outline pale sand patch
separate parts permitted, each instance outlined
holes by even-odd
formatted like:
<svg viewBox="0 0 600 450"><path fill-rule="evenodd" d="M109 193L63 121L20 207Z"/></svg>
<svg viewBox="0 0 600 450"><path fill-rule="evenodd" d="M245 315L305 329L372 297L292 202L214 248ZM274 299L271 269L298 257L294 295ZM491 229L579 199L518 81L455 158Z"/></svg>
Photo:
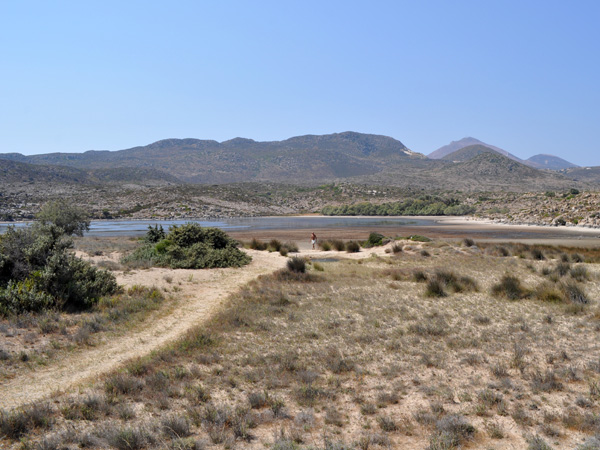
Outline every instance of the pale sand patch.
<svg viewBox="0 0 600 450"><path fill-rule="evenodd" d="M236 291L242 286L260 275L270 273L285 266L287 259L276 253L260 252L248 250L253 259L250 264L242 268L199 270L176 270L156 268L118 275L118 284L128 287L135 285L163 287L176 286L181 289L177 294L179 301L176 308L165 315L158 311L158 317L152 316L139 326L123 335L115 337L100 343L95 347L76 350L61 360L54 361L50 365L12 379L0 384L0 408L12 408L46 398L54 394L69 390L85 382L93 382L101 375L115 369L132 358L143 356L182 336L187 330L205 321L228 296ZM164 278L173 277L170 283Z"/></svg>

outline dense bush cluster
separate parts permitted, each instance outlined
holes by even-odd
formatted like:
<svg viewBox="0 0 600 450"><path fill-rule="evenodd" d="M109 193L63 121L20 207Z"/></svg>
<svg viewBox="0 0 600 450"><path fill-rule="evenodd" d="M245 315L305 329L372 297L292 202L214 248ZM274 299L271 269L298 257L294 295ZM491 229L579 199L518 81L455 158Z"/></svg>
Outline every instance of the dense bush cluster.
<svg viewBox="0 0 600 450"><path fill-rule="evenodd" d="M409 199L399 202L384 203L382 204L360 203L352 205L332 206L327 206L322 209L321 213L325 215L348 215L385 216L426 215L426 216L443 215L465 215L475 213L475 208L467 205L461 205L459 200L451 198L444 198L427 195L414 199Z"/></svg>
<svg viewBox="0 0 600 450"><path fill-rule="evenodd" d="M192 222L181 226L172 226L166 234L161 227L150 228L142 243L144 244L124 259L123 263L136 262L146 262L153 266L192 269L234 267L240 267L249 263L251 259L248 255L237 248L237 242L229 237L226 233L217 228L202 227Z"/></svg>
<svg viewBox="0 0 600 450"><path fill-rule="evenodd" d="M88 263L74 256L70 251L73 243L69 236L73 234L81 235L89 226L89 222L80 210L60 202L55 202L45 206L40 213L40 221L27 228L10 227L6 233L0 237L0 315L16 314L28 311L39 311L51 308L70 309L80 309L88 307L103 296L114 293L117 289L116 281L113 275L106 271L95 268Z"/></svg>

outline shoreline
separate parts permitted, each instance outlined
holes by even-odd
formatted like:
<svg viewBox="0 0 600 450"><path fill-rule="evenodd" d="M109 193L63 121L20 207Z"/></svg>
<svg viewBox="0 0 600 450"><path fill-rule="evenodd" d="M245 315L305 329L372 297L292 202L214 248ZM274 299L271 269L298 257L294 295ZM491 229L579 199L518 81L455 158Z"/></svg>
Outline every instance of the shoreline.
<svg viewBox="0 0 600 450"><path fill-rule="evenodd" d="M594 227L582 225L566 225L562 226L544 225L533 223L511 223L501 222L495 219L484 219L471 216L428 216L431 217L441 217L438 221L440 223L445 223L455 225L459 225L469 223L475 223L483 225L528 229L533 229L546 230L550 229L557 230L572 230L578 232L600 233L600 227Z"/></svg>

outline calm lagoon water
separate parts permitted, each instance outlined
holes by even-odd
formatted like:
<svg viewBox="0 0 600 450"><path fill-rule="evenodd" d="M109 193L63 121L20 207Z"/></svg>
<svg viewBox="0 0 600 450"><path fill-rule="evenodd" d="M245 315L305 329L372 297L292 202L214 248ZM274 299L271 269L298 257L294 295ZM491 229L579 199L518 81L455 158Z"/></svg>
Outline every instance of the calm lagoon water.
<svg viewBox="0 0 600 450"><path fill-rule="evenodd" d="M114 220L92 221L87 236L117 236L122 235L131 236L144 235L149 226L162 225L166 230L172 225L180 225L191 222L207 227L216 227L228 231L283 229L297 229L355 227L384 226L404 226L435 225L435 219L364 217L341 217L309 216L303 217L246 217L210 220ZM0 233L4 233L10 224L2 223L0 227ZM15 223L14 226L20 227L29 225L26 223Z"/></svg>
<svg viewBox="0 0 600 450"><path fill-rule="evenodd" d="M355 228L384 227L397 228L396 233L401 234L404 227L411 234L433 232L451 235L468 235L475 238L504 239L548 239L553 240L591 238L600 237L600 230L587 230L571 227L516 227L470 222L452 223L449 217L360 217L338 216L280 216L278 217L247 217L207 220L118 220L92 221L87 236L136 236L143 235L150 225L161 224L166 230L172 225L179 225L191 222L197 223L203 226L217 227L226 231L244 231L300 229ZM0 224L0 233L4 233L10 224ZM27 223L15 223L16 227L27 226Z"/></svg>

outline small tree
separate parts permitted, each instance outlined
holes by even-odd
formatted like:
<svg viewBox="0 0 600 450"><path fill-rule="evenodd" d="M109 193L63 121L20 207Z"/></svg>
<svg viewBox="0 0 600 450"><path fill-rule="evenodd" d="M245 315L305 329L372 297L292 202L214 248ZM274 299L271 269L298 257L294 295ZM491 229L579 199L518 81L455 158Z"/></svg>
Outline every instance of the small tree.
<svg viewBox="0 0 600 450"><path fill-rule="evenodd" d="M84 231L89 231L90 222L89 217L86 211L78 207L69 204L63 200L58 200L44 204L36 218L43 224L52 224L62 229L66 235L72 235L83 236Z"/></svg>

